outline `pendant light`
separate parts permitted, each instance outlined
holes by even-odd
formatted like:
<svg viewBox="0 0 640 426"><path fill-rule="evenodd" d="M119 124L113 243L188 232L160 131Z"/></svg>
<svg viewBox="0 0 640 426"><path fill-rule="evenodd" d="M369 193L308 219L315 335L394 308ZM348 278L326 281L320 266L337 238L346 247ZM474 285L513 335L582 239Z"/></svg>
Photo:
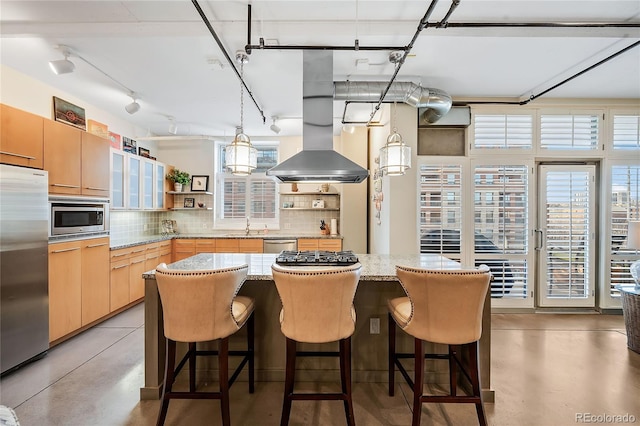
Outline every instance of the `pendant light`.
<svg viewBox="0 0 640 426"><path fill-rule="evenodd" d="M244 88L241 81L240 86L240 103L241 109L240 126L236 128L236 134L234 139L231 144L226 147L226 168L233 174L239 176L248 176L257 166L257 150L252 145L250 139L243 131L243 106ZM248 62L248 57L245 52L239 51L236 54L236 59L240 64L240 71L241 79L243 78L243 69L244 63Z"/></svg>
<svg viewBox="0 0 640 426"><path fill-rule="evenodd" d="M380 168L384 174L391 176L397 176L404 175L407 169L411 167L411 148L405 145L401 135L397 132L397 128L395 126L396 104L395 101L393 107L392 128L392 132L387 139L385 146L380 149Z"/></svg>

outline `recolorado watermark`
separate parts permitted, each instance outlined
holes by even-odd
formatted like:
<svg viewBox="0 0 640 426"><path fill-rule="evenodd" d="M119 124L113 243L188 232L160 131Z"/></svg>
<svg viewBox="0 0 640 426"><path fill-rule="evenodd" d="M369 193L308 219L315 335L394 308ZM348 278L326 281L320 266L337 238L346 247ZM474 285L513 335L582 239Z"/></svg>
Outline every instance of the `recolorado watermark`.
<svg viewBox="0 0 640 426"><path fill-rule="evenodd" d="M576 423L604 424L609 424L634 423L637 421L636 417L632 414L627 413L625 414L606 414L580 413L576 413L575 418Z"/></svg>

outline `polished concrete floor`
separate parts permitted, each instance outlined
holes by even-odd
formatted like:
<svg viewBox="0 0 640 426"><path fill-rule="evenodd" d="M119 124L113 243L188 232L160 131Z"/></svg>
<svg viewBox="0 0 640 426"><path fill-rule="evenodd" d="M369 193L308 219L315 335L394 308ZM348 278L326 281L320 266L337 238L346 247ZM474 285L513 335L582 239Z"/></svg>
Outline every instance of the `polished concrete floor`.
<svg viewBox="0 0 640 426"><path fill-rule="evenodd" d="M495 404L485 404L490 425L539 426L573 425L587 422L612 423L625 418L599 418L594 416L626 416L640 425L640 355L627 349L623 318L619 316L588 314L493 314L492 387L495 391ZM151 425L155 423L159 402L139 400L139 389L143 383L143 306L139 305L52 349L48 356L0 379L0 403L14 408L23 426ZM361 425L408 425L411 421L411 390L404 384L400 385L395 397L387 396L385 383L354 383L354 398L356 422ZM231 416L233 425L279 425L283 384L258 382L255 394L248 394L246 383L238 382L231 390ZM175 401L170 404L167 425L211 425L220 424L218 401ZM345 425L341 402L297 402L293 404L291 425ZM423 405L422 425L477 425L473 405L459 405ZM312 384L300 383L295 389L312 388ZM333 389L331 384L322 384L322 389Z"/></svg>

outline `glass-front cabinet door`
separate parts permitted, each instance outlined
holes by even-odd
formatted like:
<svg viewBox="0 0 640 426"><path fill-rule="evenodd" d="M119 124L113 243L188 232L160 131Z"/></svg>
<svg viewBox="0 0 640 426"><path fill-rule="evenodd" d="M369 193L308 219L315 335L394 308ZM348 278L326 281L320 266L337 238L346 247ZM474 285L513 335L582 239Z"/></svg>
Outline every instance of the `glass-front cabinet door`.
<svg viewBox="0 0 640 426"><path fill-rule="evenodd" d="M141 163L140 159L133 157L129 157L128 180L128 209L139 209L141 206L140 197L141 199L141 193L140 189L141 185Z"/></svg>
<svg viewBox="0 0 640 426"><path fill-rule="evenodd" d="M165 169L165 165L161 163L156 163L155 188L156 193L155 196L155 207L158 209L165 209L164 201L164 197Z"/></svg>
<svg viewBox="0 0 640 426"><path fill-rule="evenodd" d="M112 172L111 191L111 209L121 209L125 207L125 154L121 151L111 150L111 168Z"/></svg>
<svg viewBox="0 0 640 426"><path fill-rule="evenodd" d="M143 209L154 209L154 182L155 184L154 175L154 163L150 161L142 161L143 177L143 188L142 192L143 198Z"/></svg>

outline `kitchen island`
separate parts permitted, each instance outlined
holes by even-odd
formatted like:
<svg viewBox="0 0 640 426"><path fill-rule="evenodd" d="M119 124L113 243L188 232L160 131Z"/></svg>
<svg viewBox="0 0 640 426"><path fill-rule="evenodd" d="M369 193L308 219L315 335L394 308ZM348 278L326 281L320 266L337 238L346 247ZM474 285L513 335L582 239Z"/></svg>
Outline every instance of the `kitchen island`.
<svg viewBox="0 0 640 426"><path fill-rule="evenodd" d="M352 377L355 382L387 382L387 299L405 295L395 273L395 264L421 268L454 270L463 269L459 263L438 255L425 254L405 255L387 255L357 254L363 269L354 302L357 315L356 329L352 339ZM255 298L255 337L256 375L257 381L284 381L285 357L285 339L280 330L279 319L281 304L273 280L271 268L277 254L202 253L169 265L170 269L186 270L223 268L247 263L249 267L247 279L239 294ZM165 343L161 305L153 270L143 274L145 281L145 385L141 390L141 399L159 399L164 371ZM487 294L483 319L483 333L480 343L480 372L485 402L493 402L494 396L490 386L490 346L491 334L490 298ZM297 377L301 381L312 378L316 380L324 378L339 381L339 369L334 359L299 359ZM427 360L425 373L427 382L448 383L448 369L446 362ZM216 359L199 359L198 378L205 380L217 380ZM407 352L413 351L413 339L403 333L398 333L397 349ZM333 343L323 345L303 344L301 350L335 350ZM231 348L237 343L239 348L244 341L246 330L242 329L230 338ZM370 319L379 320L380 334L370 334ZM446 351L446 346L428 344L426 350ZM217 342L201 344L212 349L217 349Z"/></svg>

